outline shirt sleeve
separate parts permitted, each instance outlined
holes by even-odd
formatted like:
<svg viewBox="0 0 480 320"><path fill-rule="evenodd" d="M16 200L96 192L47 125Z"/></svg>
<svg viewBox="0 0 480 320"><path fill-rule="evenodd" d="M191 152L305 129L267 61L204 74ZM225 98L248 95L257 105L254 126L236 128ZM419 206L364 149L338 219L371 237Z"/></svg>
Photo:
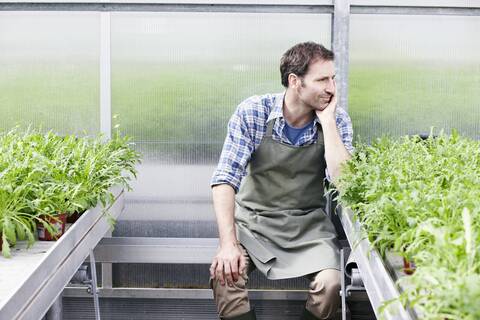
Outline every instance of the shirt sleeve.
<svg viewBox="0 0 480 320"><path fill-rule="evenodd" d="M223 147L218 165L211 180L211 186L222 184L228 184L232 186L237 193L242 179L246 174L246 168L248 163L255 148L253 139L249 130L248 119L250 118L242 104L241 103L228 122L227 135Z"/></svg>
<svg viewBox="0 0 480 320"><path fill-rule="evenodd" d="M345 147L351 155L355 150L353 146L353 132L352 123L350 118L347 112L342 107L337 107L336 112L336 126L342 141ZM325 171L326 175L326 179L331 183L331 178L328 171L327 167Z"/></svg>
<svg viewBox="0 0 480 320"><path fill-rule="evenodd" d="M350 118L346 110L342 108L338 107L336 114L336 125L342 141L345 147L350 154L353 154L354 150L353 143L353 132L352 123Z"/></svg>

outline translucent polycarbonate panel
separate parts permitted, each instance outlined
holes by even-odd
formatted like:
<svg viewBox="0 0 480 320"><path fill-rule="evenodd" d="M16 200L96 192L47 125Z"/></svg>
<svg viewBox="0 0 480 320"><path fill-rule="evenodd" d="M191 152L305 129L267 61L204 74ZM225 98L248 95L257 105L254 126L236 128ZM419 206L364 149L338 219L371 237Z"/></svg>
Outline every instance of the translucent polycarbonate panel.
<svg viewBox="0 0 480 320"><path fill-rule="evenodd" d="M120 124L121 130L134 137L138 148L145 154L147 161L194 164L216 162L225 137L227 121L237 105L251 95L282 91L279 72L279 60L284 51L297 42L311 40L330 46L330 16L309 14L183 13L113 13L112 20L112 112L119 115L113 122Z"/></svg>
<svg viewBox="0 0 480 320"><path fill-rule="evenodd" d="M429 134L432 126L437 134L442 128L448 133L455 129L465 135L480 139L480 39L478 35L480 28L480 17L454 16L407 16L385 15L352 15L351 20L349 112L353 120L355 134L368 140L381 135Z"/></svg>
<svg viewBox="0 0 480 320"><path fill-rule="evenodd" d="M8 130L18 124L24 127L30 126L45 130L52 129L61 134L71 133L82 134L99 132L99 59L100 37L99 28L100 22L98 13L46 12L0 12L0 131Z"/></svg>
<svg viewBox="0 0 480 320"><path fill-rule="evenodd" d="M295 43L303 41L318 41L330 48L330 28L331 20L329 15L297 14L196 13L112 13L111 21L112 41L112 113L117 115L112 124L119 124L122 131L133 137L137 149L143 153L144 159L133 192L128 195L125 212L121 219L208 220L214 219L209 182L219 157L226 133L227 123L237 104L252 95L284 91L280 81L279 64L281 55Z"/></svg>

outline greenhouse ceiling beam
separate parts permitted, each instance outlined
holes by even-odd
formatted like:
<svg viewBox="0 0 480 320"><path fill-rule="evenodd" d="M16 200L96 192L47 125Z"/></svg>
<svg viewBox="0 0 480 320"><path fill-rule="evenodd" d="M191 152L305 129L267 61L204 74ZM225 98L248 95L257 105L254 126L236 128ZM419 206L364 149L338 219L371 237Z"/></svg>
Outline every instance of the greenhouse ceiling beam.
<svg viewBox="0 0 480 320"><path fill-rule="evenodd" d="M230 4L182 3L172 4L174 3L117 3L113 2L107 3L92 3L88 2L80 3L54 2L56 3L36 2L0 2L0 11L73 11L128 12L208 12L239 13L301 13L320 14L322 13L333 14L333 5L329 4L325 4L311 5L307 4L303 5L295 4Z"/></svg>
<svg viewBox="0 0 480 320"><path fill-rule="evenodd" d="M411 15L480 15L480 2L476 2L469 0L350 0L351 7L350 9L352 14L388 14Z"/></svg>
<svg viewBox="0 0 480 320"><path fill-rule="evenodd" d="M229 0L166 0L158 1L152 0L143 2L139 1L124 2L94 1L85 2L79 1L20 1L0 1L0 10L5 11L70 11L151 12L217 12L260 13L333 13L334 0L265 0L251 1ZM467 0L351 0L351 13L358 14L393 14L416 15L480 15L480 3Z"/></svg>
<svg viewBox="0 0 480 320"><path fill-rule="evenodd" d="M480 8L476 7L429 7L407 6L374 6L354 5L352 4L350 9L352 14L384 14L407 15L449 15L472 16L480 16Z"/></svg>

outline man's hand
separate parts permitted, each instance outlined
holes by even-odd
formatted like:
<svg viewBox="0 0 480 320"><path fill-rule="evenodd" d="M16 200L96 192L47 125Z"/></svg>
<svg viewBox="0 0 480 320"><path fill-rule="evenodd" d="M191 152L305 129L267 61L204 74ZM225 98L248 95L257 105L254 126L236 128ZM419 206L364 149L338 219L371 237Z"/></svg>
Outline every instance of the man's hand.
<svg viewBox="0 0 480 320"><path fill-rule="evenodd" d="M335 184L336 179L340 176L341 170L341 165L352 157L345 147L338 131L336 123L336 115L335 115L337 104L337 90L335 80L334 82L333 95L326 107L322 110L314 110L321 124L324 138L325 152L325 157L328 173L332 182Z"/></svg>
<svg viewBox="0 0 480 320"><path fill-rule="evenodd" d="M335 113L337 105L337 94L336 85L334 81L335 90L329 103L321 110L315 110L315 112L321 124L323 124L327 121L335 120Z"/></svg>
<svg viewBox="0 0 480 320"><path fill-rule="evenodd" d="M220 245L216 254L210 267L210 275L212 279L218 279L221 285L225 285L225 280L229 286L233 286L233 284L237 281L239 276L245 272L246 263L246 259L242 252L239 244L233 244Z"/></svg>

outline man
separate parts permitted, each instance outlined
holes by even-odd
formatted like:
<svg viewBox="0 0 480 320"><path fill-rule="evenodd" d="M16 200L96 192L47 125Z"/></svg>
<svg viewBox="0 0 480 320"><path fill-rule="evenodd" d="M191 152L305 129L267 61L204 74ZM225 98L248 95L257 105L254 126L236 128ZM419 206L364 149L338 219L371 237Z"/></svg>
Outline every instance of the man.
<svg viewBox="0 0 480 320"><path fill-rule="evenodd" d="M251 97L240 104L228 123L228 132L218 166L212 179L213 202L219 230L220 246L210 268L211 277L210 282L221 319L255 319L254 311L250 309L246 286L249 272L257 268L270 279L280 279L306 276L310 281L309 293L302 319L330 319L339 306L340 271L339 256L334 226L325 214L324 182L326 174L334 182L340 173L341 164L348 160L352 151L352 130L350 118L345 111L337 106L334 60L333 53L321 45L311 42L296 44L282 56L280 68L282 85L286 88L285 93Z"/></svg>

